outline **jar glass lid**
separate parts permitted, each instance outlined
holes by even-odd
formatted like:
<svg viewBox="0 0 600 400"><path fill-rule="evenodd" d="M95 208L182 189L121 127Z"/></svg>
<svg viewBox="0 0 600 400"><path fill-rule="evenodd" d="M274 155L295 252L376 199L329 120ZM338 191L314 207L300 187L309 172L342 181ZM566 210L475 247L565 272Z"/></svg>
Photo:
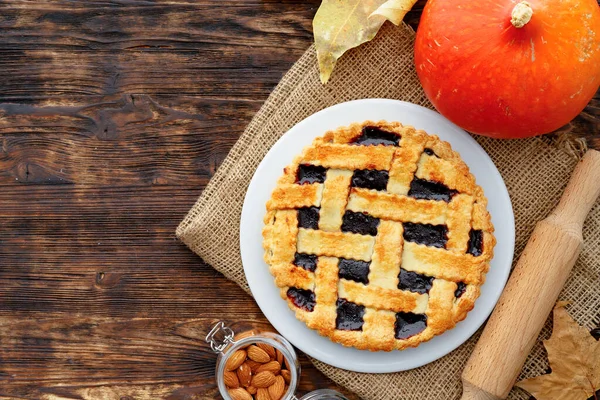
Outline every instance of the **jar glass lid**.
<svg viewBox="0 0 600 400"><path fill-rule="evenodd" d="M311 392L307 394L298 400L349 400L339 392L332 390L326 389L322 389Z"/></svg>

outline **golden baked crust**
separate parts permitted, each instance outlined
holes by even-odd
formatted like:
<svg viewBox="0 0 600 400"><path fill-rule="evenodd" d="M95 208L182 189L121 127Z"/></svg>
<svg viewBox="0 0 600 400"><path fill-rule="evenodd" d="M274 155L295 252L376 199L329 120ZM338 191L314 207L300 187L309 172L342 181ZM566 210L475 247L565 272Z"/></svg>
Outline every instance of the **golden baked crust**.
<svg viewBox="0 0 600 400"><path fill-rule="evenodd" d="M414 347L455 326L473 308L488 270L495 243L494 231L483 192L458 154L437 137L397 122L365 121L331 131L316 139L286 168L266 206L263 234L264 257L284 298L297 317L322 335L344 345L374 351Z"/></svg>

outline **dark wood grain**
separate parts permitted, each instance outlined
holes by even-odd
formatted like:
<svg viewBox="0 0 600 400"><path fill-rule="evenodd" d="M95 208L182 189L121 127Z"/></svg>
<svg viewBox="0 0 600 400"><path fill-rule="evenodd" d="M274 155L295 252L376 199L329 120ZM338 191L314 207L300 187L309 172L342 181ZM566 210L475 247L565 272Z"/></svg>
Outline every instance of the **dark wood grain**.
<svg viewBox="0 0 600 400"><path fill-rule="evenodd" d="M254 302L241 290L205 264L176 239L173 232L242 131L284 73L311 42L310 26L318 1L191 1L163 2L133 1L43 2L15 1L0 3L0 385L0 398L43 399L209 399L219 398L214 379L215 356L203 341L208 327L220 318L239 328L270 328ZM334 386L302 356L303 375L299 392Z"/></svg>
<svg viewBox="0 0 600 400"><path fill-rule="evenodd" d="M186 249L174 236L176 226L190 208L235 141L286 70L296 61L312 41L311 22L320 0L207 0L147 1L143 0L43 1L12 0L0 2L0 399L218 399L214 376L215 356L202 340L210 324L221 318L241 330L251 327L271 329L256 305L244 292ZM597 96L580 117L563 129L577 135L586 134L600 142L599 119L600 100ZM303 357L300 393L334 385ZM421 0L405 19L416 29L425 0Z"/></svg>

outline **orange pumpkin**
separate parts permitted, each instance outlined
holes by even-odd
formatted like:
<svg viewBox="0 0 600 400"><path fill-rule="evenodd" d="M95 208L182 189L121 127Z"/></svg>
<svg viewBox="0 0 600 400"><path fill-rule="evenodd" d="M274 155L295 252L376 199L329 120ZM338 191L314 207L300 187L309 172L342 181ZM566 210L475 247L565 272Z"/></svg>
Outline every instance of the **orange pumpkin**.
<svg viewBox="0 0 600 400"><path fill-rule="evenodd" d="M552 132L567 123L582 111L598 89L600 82L600 9L596 0L529 0L520 2L512 0L429 0L426 5L418 29L415 46L415 60L417 73L427 96L440 113L464 129L479 134L501 138L527 137Z"/></svg>

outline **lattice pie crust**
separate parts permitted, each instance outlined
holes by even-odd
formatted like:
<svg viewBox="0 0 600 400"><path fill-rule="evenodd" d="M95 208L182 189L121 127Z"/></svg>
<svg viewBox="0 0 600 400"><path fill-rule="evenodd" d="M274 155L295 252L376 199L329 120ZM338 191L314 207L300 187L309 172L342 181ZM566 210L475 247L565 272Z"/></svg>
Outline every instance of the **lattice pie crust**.
<svg viewBox="0 0 600 400"><path fill-rule="evenodd" d="M495 241L486 198L459 154L437 137L396 122L366 121L331 131L316 139L286 168L266 206L264 236L265 259L284 299L306 325L337 343L371 351L401 349L415 346L454 327L474 306L489 267Z"/></svg>

